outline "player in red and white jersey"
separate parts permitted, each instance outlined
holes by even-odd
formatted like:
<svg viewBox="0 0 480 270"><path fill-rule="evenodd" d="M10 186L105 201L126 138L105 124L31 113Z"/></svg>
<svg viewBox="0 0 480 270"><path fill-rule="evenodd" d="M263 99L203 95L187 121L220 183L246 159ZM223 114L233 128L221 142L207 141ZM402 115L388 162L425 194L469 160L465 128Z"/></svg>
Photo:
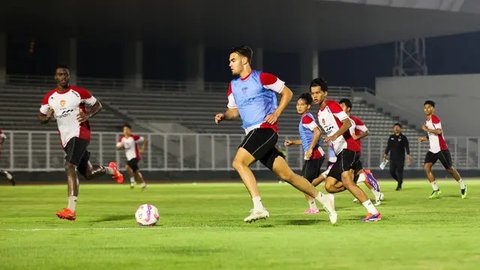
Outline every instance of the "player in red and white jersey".
<svg viewBox="0 0 480 270"><path fill-rule="evenodd" d="M141 159L141 155L144 151L146 146L147 141L144 137L131 133L131 126L128 124L124 124L123 129L123 136L120 137L118 143L117 141L116 148L119 150L124 149L127 160L127 164L125 167L127 171L130 178L130 187L134 188L135 184L139 184L142 189L145 189L147 185L138 167L138 163ZM141 147L139 148L138 146L141 142Z"/></svg>
<svg viewBox="0 0 480 270"><path fill-rule="evenodd" d="M48 123L52 118L56 119L58 128L60 135L63 148L65 152L65 166L68 183L68 206L61 211L57 212L57 217L74 221L76 217L75 211L79 188L79 183L76 171L83 175L87 180L105 174L113 175L119 183L123 183L123 176L118 170L115 163L111 162L108 167L92 165L89 160L90 153L88 152L87 147L90 141L90 128L88 120L101 110L101 103L85 89L69 85L70 74L67 66L57 66L54 78L57 83L57 87L46 94L43 99L38 118L42 124Z"/></svg>
<svg viewBox="0 0 480 270"><path fill-rule="evenodd" d="M354 182L358 184L362 182L370 189L375 198L375 206L380 205L384 197L384 194L380 192L380 187L378 182L369 169L364 169L361 160L359 160L355 169ZM349 116L352 125L349 130L351 135L353 139L357 141L361 148L361 139L368 136L369 132L367 127L361 119L355 116L351 115L352 103L348 98L342 98L339 103L343 111ZM358 201L355 198L354 201Z"/></svg>
<svg viewBox="0 0 480 270"><path fill-rule="evenodd" d="M12 173L6 170L0 170L0 175L4 175L6 178L11 184L13 186L15 185L15 181ZM7 137L3 131L4 130L0 129L0 157L4 146L5 140L6 142Z"/></svg>
<svg viewBox="0 0 480 270"><path fill-rule="evenodd" d="M420 143L428 140L430 144L430 148L425 157L424 168L428 180L431 184L433 189L432 194L428 197L431 199L438 198L441 193L431 169L438 159L440 160L445 169L449 172L452 177L459 183L460 187L461 197L466 199L467 193L467 187L458 172L453 166L450 152L444 138L440 118L434 114L435 110L435 101L427 100L424 104L424 112L426 116L426 121L422 128L428 135L428 137L419 137L418 140Z"/></svg>
<svg viewBox="0 0 480 270"><path fill-rule="evenodd" d="M325 189L329 192L334 193L343 191L347 188L354 197L358 199L367 210L368 212L367 216L362 220L366 222L381 220L381 215L362 189L354 182L354 170L357 166L360 155L360 147L359 142L353 139L348 129L352 126L350 119L337 102L327 99L328 91L328 86L325 80L317 78L310 83L310 90L315 104L319 104L318 119L320 125L327 136L324 141L333 143L334 152L337 156L337 160L331 169L325 182ZM342 185L337 185L340 180Z"/></svg>

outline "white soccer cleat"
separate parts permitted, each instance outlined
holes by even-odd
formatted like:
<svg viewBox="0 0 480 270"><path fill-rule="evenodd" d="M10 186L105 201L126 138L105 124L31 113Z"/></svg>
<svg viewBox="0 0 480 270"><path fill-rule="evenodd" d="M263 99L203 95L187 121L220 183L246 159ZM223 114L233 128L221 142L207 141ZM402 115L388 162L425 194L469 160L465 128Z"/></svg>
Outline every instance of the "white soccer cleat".
<svg viewBox="0 0 480 270"><path fill-rule="evenodd" d="M382 201L384 200L384 194L382 193L380 193L379 200Z"/></svg>
<svg viewBox="0 0 480 270"><path fill-rule="evenodd" d="M256 220L265 219L269 217L269 212L264 208L259 210L255 209L251 209L250 211L250 215L245 218L244 221L245 222L250 223L256 221Z"/></svg>
<svg viewBox="0 0 480 270"><path fill-rule="evenodd" d="M376 200L374 204L374 206L378 206L381 205L382 201L381 203L381 200Z"/></svg>
<svg viewBox="0 0 480 270"><path fill-rule="evenodd" d="M327 213L329 215L329 219L331 223L332 224L336 224L337 220L337 214L335 210L334 197L334 195L329 193L330 194L327 194L322 197L322 201L321 203L324 209Z"/></svg>

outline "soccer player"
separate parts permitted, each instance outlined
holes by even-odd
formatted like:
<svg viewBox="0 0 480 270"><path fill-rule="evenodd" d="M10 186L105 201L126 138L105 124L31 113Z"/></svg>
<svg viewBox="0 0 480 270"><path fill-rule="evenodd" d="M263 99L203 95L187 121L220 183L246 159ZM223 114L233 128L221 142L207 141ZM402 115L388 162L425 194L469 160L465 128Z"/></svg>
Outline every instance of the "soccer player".
<svg viewBox="0 0 480 270"><path fill-rule="evenodd" d="M350 119L337 102L327 99L328 91L328 86L325 80L317 78L310 83L310 90L315 104L319 104L318 119L320 125L327 135L324 141L328 143L332 142L337 159L330 171L325 182L325 188L327 192L334 193L343 191L347 188L351 194L361 202L368 212L367 216L361 220L365 222L378 221L383 217L381 215L362 189L354 182L354 170L357 166L359 160L361 148L358 141L354 140L350 134L349 129L352 125ZM341 182L340 186L337 184Z"/></svg>
<svg viewBox="0 0 480 270"><path fill-rule="evenodd" d="M321 132L314 119L314 117L309 111L313 101L311 95L308 93L304 93L298 98L296 106L297 112L301 116L299 124L299 128L300 139L290 140L285 140L284 144L285 146L296 145L302 145L304 153L304 159L305 161L303 166L301 175L316 187L321 181L318 180L320 174L320 169L324 160L324 152L320 145L320 138ZM317 214L319 211L315 202L315 199L306 194L304 194L309 206L309 208L303 212L306 214Z"/></svg>
<svg viewBox="0 0 480 270"><path fill-rule="evenodd" d="M138 163L141 159L141 154L144 153L147 141L144 137L136 135L131 133L131 126L128 124L124 124L123 129L123 136L119 140L115 147L119 150L124 149L127 160L127 164L125 167L127 171L130 178L130 187L133 188L138 183L142 189L142 190L146 188L146 183L138 167ZM141 143L141 146L139 150L138 144Z"/></svg>
<svg viewBox="0 0 480 270"><path fill-rule="evenodd" d="M253 70L250 64L253 52L248 46L240 46L232 49L229 55L229 66L233 75L240 76L231 81L228 88L228 103L226 112L216 114L214 119L217 124L224 120L232 120L241 118L246 136L236 152L232 165L239 174L253 201L253 208L244 221L248 223L269 217L269 213L263 206L255 177L249 166L258 160L262 163L279 177L304 193L319 200L326 211L332 224L336 223L336 213L333 206L333 196L325 195L315 189L315 187L304 178L294 173L288 165L275 146L278 139L278 119L290 101L293 94L283 81L271 74ZM278 106L276 93L282 95Z"/></svg>
<svg viewBox="0 0 480 270"><path fill-rule="evenodd" d="M12 186L15 186L15 181L12 173L6 170L0 170L0 175L4 175L9 182L10 182ZM2 129L0 129L0 157L4 146L4 143L7 138Z"/></svg>
<svg viewBox="0 0 480 270"><path fill-rule="evenodd" d="M383 200L384 195L380 191L380 187L378 182L371 172L371 171L367 169L363 169L360 159L357 164L357 168L355 170L354 182L358 184L358 183L362 182L370 189L373 194L375 198L375 206L381 205L381 200ZM361 119L352 115L351 116L352 103L348 98L344 98L339 101L339 103L343 111L348 115L351 120L350 134L354 140L358 141L361 150L361 139L368 136L369 132L367 127ZM353 200L356 201L356 199Z"/></svg>
<svg viewBox="0 0 480 270"><path fill-rule="evenodd" d="M88 120L100 111L102 107L101 103L87 90L76 86L69 85L70 73L68 67L64 66L57 66L54 78L57 83L57 87L47 93L44 97L38 114L38 118L42 124L48 123L53 117L56 118L58 129L60 135L62 146L65 152L65 167L68 185L68 202L67 207L55 214L60 218L74 221L76 218L76 205L79 189L79 183L77 175L77 171L87 179L91 179L104 174L108 174L117 180L118 183L123 183L123 175L119 172L115 163L111 162L108 167L92 165L89 160L90 154L87 149L90 139L90 128Z"/></svg>
<svg viewBox="0 0 480 270"><path fill-rule="evenodd" d="M422 126L423 130L428 133L428 137L419 137L418 140L420 143L428 140L430 144L430 148L425 157L424 168L428 180L432 186L433 191L429 198L432 199L439 198L441 193L431 169L438 159L440 160L445 169L449 172L452 177L459 183L461 196L462 199L466 198L467 194L467 187L456 169L452 165L451 155L443 135L441 122L439 117L434 114L435 110L435 102L430 100L424 101L424 112L426 116L426 122Z"/></svg>
<svg viewBox="0 0 480 270"><path fill-rule="evenodd" d="M390 168L389 170L391 175L397 182L396 191L401 191L403 182L403 175L405 160L405 152L407 155L407 165L411 166L412 162L412 157L410 154L409 142L407 137L402 133L402 125L399 123L395 123L393 129L394 134L390 135L388 141L383 158L383 162L390 161Z"/></svg>

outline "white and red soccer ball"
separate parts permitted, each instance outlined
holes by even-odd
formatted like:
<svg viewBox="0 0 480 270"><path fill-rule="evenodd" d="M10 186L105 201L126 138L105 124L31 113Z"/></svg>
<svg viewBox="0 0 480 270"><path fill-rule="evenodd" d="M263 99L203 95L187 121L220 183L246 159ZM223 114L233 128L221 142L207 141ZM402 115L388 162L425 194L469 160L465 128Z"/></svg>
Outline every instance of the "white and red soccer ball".
<svg viewBox="0 0 480 270"><path fill-rule="evenodd" d="M158 222L159 218L159 214L158 209L154 206L150 204L142 204L144 205L140 205L136 211L135 216L136 221L139 225L146 226L153 226Z"/></svg>

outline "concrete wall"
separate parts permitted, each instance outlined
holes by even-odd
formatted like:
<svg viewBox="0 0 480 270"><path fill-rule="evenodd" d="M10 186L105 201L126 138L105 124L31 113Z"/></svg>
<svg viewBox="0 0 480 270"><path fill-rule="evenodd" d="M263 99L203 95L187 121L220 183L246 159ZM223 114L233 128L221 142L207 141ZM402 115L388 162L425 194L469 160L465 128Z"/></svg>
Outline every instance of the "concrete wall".
<svg viewBox="0 0 480 270"><path fill-rule="evenodd" d="M424 101L429 99L436 102L436 113L440 118L442 122L444 132L446 136L476 136L480 135L480 125L477 118L477 110L480 103L480 74L470 74L468 75L419 76L403 77L388 77L376 79L376 95L380 98L388 100L404 108L418 117L417 125L421 126L424 121L423 105Z"/></svg>

